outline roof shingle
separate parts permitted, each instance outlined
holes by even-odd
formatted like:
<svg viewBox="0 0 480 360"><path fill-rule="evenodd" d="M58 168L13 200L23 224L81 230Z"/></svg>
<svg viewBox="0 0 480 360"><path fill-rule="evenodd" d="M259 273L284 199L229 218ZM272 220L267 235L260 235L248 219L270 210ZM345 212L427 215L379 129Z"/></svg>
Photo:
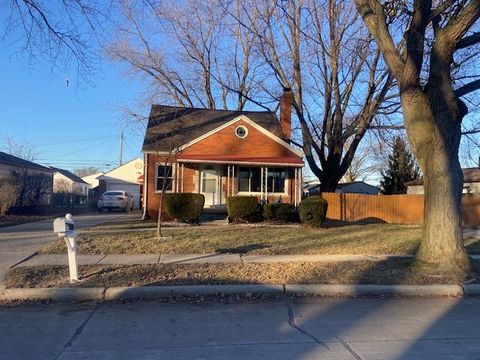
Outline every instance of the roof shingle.
<svg viewBox="0 0 480 360"><path fill-rule="evenodd" d="M185 144L209 132L239 116L243 115L283 140L288 141L284 137L278 120L276 116L273 112L265 111L263 112L220 110L178 107L161 105L152 105L142 150L145 151L167 151Z"/></svg>

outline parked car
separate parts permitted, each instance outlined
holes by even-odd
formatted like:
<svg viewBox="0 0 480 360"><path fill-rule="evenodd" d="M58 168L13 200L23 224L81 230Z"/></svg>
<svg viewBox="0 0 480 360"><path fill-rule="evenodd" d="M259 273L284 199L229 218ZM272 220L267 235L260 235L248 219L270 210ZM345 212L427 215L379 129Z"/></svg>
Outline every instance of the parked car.
<svg viewBox="0 0 480 360"><path fill-rule="evenodd" d="M115 191L108 191L102 194L102 195L98 200L97 207L99 212L103 212L105 210L110 211L114 209L117 209L125 211L129 210L133 210L133 206L134 202L133 197L130 193L126 191L117 190Z"/></svg>

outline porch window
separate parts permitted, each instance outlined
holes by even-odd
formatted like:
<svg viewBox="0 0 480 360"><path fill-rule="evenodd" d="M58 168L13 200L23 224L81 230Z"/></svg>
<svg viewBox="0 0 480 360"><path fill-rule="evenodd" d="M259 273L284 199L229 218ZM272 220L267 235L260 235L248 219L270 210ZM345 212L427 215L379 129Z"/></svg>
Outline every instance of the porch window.
<svg viewBox="0 0 480 360"><path fill-rule="evenodd" d="M284 168L268 168L267 181L267 192L270 193L284 193L285 191L286 169Z"/></svg>
<svg viewBox="0 0 480 360"><path fill-rule="evenodd" d="M239 192L261 192L261 168L257 167L240 167L238 172L239 182Z"/></svg>
<svg viewBox="0 0 480 360"><path fill-rule="evenodd" d="M166 184L165 186L165 190L168 191L172 191L173 189L173 169L171 165L157 164L157 170L156 187L156 191L162 191L163 189L164 184Z"/></svg>

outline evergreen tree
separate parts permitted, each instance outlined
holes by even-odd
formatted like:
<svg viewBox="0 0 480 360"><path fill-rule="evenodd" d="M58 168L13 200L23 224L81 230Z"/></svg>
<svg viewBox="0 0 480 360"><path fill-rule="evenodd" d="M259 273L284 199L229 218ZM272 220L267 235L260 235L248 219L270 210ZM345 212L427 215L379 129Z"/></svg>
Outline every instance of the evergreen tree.
<svg viewBox="0 0 480 360"><path fill-rule="evenodd" d="M389 156L388 168L384 171L382 171L383 180L381 180L381 188L383 194L403 194L407 192L407 189L405 183L420 178L420 173L417 164L412 154L406 149L406 145L403 139L399 137L395 137L394 139L392 155Z"/></svg>

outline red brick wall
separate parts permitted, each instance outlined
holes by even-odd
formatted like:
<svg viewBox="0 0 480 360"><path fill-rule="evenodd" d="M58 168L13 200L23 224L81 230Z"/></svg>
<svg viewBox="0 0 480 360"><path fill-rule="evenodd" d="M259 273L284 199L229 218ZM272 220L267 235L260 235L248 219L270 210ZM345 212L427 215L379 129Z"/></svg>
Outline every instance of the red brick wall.
<svg viewBox="0 0 480 360"><path fill-rule="evenodd" d="M181 155L237 155L239 154L248 156L271 157L277 157L292 156L292 152L264 134L244 121L241 120L196 143L185 149ZM241 125L245 126L248 130L248 134L244 139L238 138L235 134L235 129Z"/></svg>

